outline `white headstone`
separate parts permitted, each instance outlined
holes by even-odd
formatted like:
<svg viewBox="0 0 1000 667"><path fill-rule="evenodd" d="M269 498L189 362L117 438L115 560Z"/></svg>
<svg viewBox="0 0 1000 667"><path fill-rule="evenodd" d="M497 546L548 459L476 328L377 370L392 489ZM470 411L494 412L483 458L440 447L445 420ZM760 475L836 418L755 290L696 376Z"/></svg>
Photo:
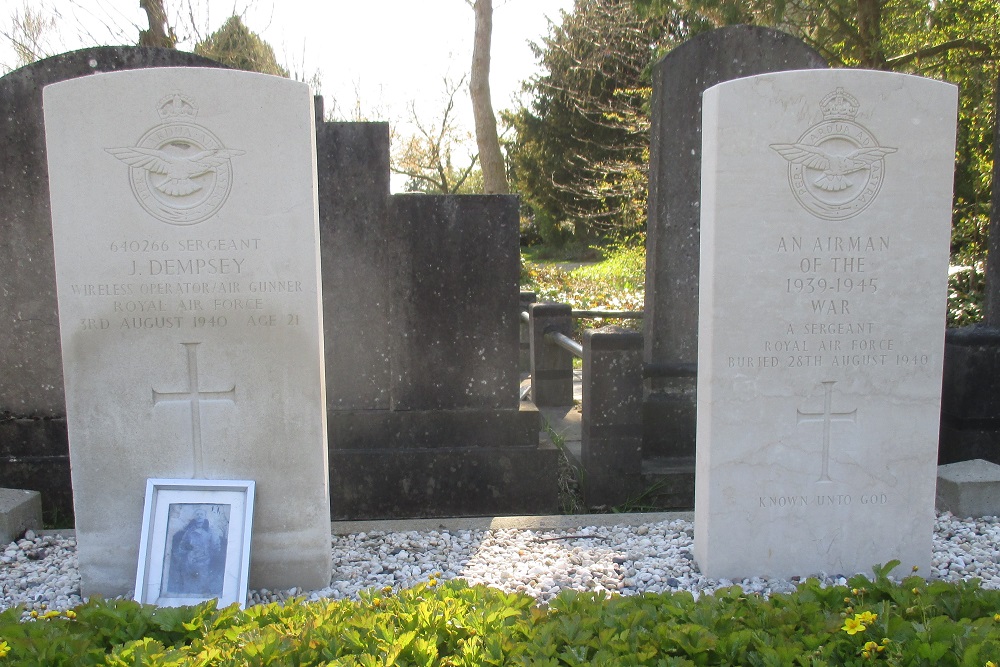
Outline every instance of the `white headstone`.
<svg viewBox="0 0 1000 667"><path fill-rule="evenodd" d="M127 594L134 588L146 478L255 479L257 496L252 543L250 587L324 587L330 582L331 562L322 324L321 319L313 103L306 84L254 73L200 68L165 68L101 74L50 85L43 90L60 322L79 559L85 596Z"/></svg>
<svg viewBox="0 0 1000 667"><path fill-rule="evenodd" d="M762 75L719 84L704 94L697 456L695 506L695 559L709 577L782 576L865 572L894 558L928 572L933 528L943 341L945 327L957 94L953 85L905 75L857 70L809 70Z"/></svg>

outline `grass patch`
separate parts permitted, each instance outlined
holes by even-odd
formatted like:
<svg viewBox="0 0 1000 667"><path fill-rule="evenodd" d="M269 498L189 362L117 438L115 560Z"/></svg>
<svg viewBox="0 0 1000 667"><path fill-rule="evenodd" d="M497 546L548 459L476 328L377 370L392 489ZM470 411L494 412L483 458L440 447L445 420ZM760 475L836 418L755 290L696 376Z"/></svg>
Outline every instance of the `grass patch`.
<svg viewBox="0 0 1000 667"><path fill-rule="evenodd" d="M549 264L533 262L522 256L521 279L521 289L537 292L538 300L568 304L575 309L584 310L642 311L644 302L645 249L640 245L619 245L607 249L605 260L568 271ZM640 320L600 320L578 320L577 330L610 324L638 328Z"/></svg>
<svg viewBox="0 0 1000 667"><path fill-rule="evenodd" d="M592 262L599 261L604 257L604 253L598 248L586 245L576 244L568 244L560 246L545 244L538 244L529 246L521 246L521 253L522 257L534 263L575 262Z"/></svg>
<svg viewBox="0 0 1000 667"><path fill-rule="evenodd" d="M559 451L558 471L557 478L559 504L561 513L565 515L583 514L588 511L583 498L580 479L579 478L583 472L570 462L570 454L566 446L564 437L555 431L549 422L542 416L543 426L551 441Z"/></svg>

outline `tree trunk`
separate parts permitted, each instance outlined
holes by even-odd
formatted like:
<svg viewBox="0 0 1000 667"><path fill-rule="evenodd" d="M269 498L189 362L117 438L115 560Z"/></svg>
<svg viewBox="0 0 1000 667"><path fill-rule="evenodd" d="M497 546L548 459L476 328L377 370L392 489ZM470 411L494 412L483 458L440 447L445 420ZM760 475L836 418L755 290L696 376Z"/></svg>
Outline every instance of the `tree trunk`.
<svg viewBox="0 0 1000 667"><path fill-rule="evenodd" d="M149 29L144 31L140 31L139 38L139 46L147 46L167 48L175 48L176 40L172 30L167 27L167 14L162 0L139 0L140 8L146 12Z"/></svg>
<svg viewBox="0 0 1000 667"><path fill-rule="evenodd" d="M881 41L881 11L880 0L857 0L858 20L858 30L861 43L861 66L870 69L886 69L886 60Z"/></svg>
<svg viewBox="0 0 1000 667"><path fill-rule="evenodd" d="M475 34L470 86L480 164L484 179L484 193L489 194L509 194L509 188L506 177L504 160L500 149L496 119L492 108L489 80L492 24L492 0L475 0L474 6L475 18Z"/></svg>

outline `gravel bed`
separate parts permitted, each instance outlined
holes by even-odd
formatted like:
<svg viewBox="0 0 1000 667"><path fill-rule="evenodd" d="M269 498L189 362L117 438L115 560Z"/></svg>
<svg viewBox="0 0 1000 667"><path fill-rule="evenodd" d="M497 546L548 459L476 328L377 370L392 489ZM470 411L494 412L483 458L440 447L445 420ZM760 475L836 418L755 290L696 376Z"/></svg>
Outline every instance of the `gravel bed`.
<svg viewBox="0 0 1000 667"><path fill-rule="evenodd" d="M389 587L398 591L434 577L440 581L458 578L512 592L523 592L544 602L566 588L584 591L604 591L622 594L685 590L698 594L737 584L749 592L764 594L793 591L796 580L751 578L740 581L714 580L702 576L692 559L693 523L679 519L635 526L582 527L572 530L540 531L514 529L372 532L333 537L333 585L320 591L250 591L250 604L284 600L291 596L309 598L356 598L360 590ZM36 536L29 532L24 539L6 546L0 554L0 611L19 604L30 610L64 610L82 603L74 539L48 535ZM1000 588L1000 518L960 519L944 512L936 517L930 578L949 580L980 578L985 588ZM843 584L851 573L801 573L829 584Z"/></svg>

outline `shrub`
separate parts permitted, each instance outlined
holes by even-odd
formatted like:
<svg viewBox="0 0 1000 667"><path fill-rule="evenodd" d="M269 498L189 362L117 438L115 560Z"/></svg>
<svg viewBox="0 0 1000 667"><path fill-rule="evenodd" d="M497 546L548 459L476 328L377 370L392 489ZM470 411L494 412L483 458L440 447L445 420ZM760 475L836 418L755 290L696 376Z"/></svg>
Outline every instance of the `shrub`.
<svg viewBox="0 0 1000 667"><path fill-rule="evenodd" d="M913 575L897 583L888 577L895 563L875 568L874 579L856 575L847 586L824 587L815 578L803 582L794 593L761 597L735 586L697 597L685 592L622 597L565 590L544 607L528 596L452 581L439 585L433 580L392 596L392 591L366 591L358 601L292 601L240 610L233 606L217 611L211 603L174 609L158 609L129 601L92 601L69 612L50 612L23 623L20 608L0 612L0 665L148 665L152 666L269 665L776 665L904 665L983 666L1000 660L1000 591L982 589L977 582L927 582Z"/></svg>

